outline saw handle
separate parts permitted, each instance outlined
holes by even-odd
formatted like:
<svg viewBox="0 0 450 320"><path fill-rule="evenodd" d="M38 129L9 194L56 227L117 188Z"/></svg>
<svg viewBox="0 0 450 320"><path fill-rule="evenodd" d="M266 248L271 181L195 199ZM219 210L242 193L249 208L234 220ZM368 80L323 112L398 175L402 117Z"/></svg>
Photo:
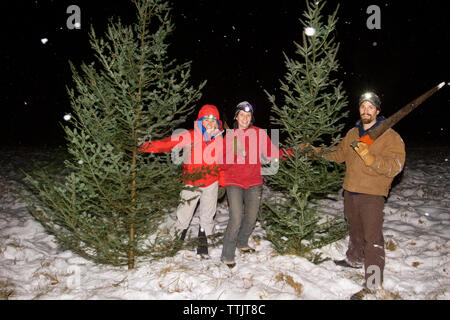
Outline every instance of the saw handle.
<svg viewBox="0 0 450 320"><path fill-rule="evenodd" d="M353 149L356 148L358 143L361 142L365 143L368 146L372 145L374 141L374 140L370 139L372 138L367 134L363 136L359 138L359 139L352 142L351 145Z"/></svg>

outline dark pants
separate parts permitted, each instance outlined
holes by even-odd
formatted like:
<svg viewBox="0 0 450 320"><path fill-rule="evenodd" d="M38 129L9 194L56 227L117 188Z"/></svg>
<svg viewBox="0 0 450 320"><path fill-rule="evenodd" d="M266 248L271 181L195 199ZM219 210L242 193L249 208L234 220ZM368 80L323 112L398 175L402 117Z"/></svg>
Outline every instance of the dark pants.
<svg viewBox="0 0 450 320"><path fill-rule="evenodd" d="M382 284L383 280L383 274L385 263L385 259L384 240L382 232L383 219L384 197L364 194L352 194L348 191L344 191L344 211L349 227L349 245L346 254L349 261L356 263L364 263L366 285L370 288L371 284L377 286Z"/></svg>
<svg viewBox="0 0 450 320"><path fill-rule="evenodd" d="M236 248L243 248L248 246L248 241L256 223L259 210L262 191L262 185L245 189L234 186L226 186L229 209L229 221L224 235L223 242L222 260L234 261Z"/></svg>

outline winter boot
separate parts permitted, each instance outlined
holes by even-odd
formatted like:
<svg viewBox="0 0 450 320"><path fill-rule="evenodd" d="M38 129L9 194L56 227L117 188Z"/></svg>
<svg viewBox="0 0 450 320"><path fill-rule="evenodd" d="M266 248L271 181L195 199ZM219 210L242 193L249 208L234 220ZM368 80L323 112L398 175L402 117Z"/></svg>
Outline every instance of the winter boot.
<svg viewBox="0 0 450 320"><path fill-rule="evenodd" d="M183 230L180 236L180 239L178 239L182 242L184 241L188 230L187 228Z"/></svg>
<svg viewBox="0 0 450 320"><path fill-rule="evenodd" d="M203 258L208 258L208 245L206 236L205 232L203 228L199 227L198 240L197 254L201 256Z"/></svg>
<svg viewBox="0 0 450 320"><path fill-rule="evenodd" d="M338 266L350 268L359 269L363 267L363 264L361 263L352 262L347 259L342 259L344 260L334 260L334 263Z"/></svg>
<svg viewBox="0 0 450 320"><path fill-rule="evenodd" d="M371 290L365 287L363 289L353 294L350 298L350 300L362 300L366 298L368 297L366 296L372 296L370 297L376 298L376 295L377 291L375 290Z"/></svg>

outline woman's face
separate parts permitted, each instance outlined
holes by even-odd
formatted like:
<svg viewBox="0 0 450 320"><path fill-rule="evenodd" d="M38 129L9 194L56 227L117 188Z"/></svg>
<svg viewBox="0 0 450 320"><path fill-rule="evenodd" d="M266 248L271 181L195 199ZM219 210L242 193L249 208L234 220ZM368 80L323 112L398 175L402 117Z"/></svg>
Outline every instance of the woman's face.
<svg viewBox="0 0 450 320"><path fill-rule="evenodd" d="M205 128L208 133L215 131L218 127L217 122L217 120L212 118L210 118L202 120L202 124L204 128Z"/></svg>

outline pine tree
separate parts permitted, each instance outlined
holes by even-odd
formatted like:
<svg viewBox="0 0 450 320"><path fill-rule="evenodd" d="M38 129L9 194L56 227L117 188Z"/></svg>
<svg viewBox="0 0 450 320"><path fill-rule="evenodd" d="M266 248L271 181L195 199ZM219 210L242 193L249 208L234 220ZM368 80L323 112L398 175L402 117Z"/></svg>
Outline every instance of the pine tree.
<svg viewBox="0 0 450 320"><path fill-rule="evenodd" d="M275 97L266 92L272 105L273 115L271 119L272 124L280 129L280 134L284 142L281 146L293 150L293 155L280 163L278 173L267 177L268 184L281 195L264 201L262 213L268 238L279 253L291 253L300 255L314 261L321 259L312 250L344 237L346 233L346 226L343 220L327 219L318 211L316 201L338 190L342 184L343 166L329 162L318 155L314 155L313 150L308 144L314 146L323 145L322 152L328 152L329 148L323 146L326 142L331 148L339 142L341 131L344 125L340 122L348 114L343 110L347 105L346 96L341 83L334 77L339 67L337 56L339 46L335 41L333 35L336 25L338 7L328 18L327 24L322 21L322 11L326 2L314 0L306 3L306 9L303 15L305 19L301 21L303 29L302 45L295 43L297 60L289 58L284 53L287 70L284 81L280 81L285 100L280 108L275 101Z"/></svg>
<svg viewBox="0 0 450 320"><path fill-rule="evenodd" d="M119 19L110 22L104 38L98 38L92 27L90 33L90 43L95 55L95 62L82 64L80 73L71 62L75 89L68 88L72 109L71 114L66 116L68 123L64 126L70 158L64 162L68 173L62 182L43 174L27 177L35 188L36 198L31 207L33 214L56 238L65 248L69 248L80 255L98 263L134 268L137 258L157 258L168 254L177 248L168 234L159 231L162 222L177 204L180 191L182 187L179 168L172 163L169 155L144 154L138 151L143 142L169 136L175 128L186 121L187 116L193 111L195 102L201 97L200 91L205 83L196 88L190 85L190 63L180 63L168 59L168 37L174 29L170 16L170 5L164 0L133 0L137 10L137 21L131 26L124 26Z"/></svg>

